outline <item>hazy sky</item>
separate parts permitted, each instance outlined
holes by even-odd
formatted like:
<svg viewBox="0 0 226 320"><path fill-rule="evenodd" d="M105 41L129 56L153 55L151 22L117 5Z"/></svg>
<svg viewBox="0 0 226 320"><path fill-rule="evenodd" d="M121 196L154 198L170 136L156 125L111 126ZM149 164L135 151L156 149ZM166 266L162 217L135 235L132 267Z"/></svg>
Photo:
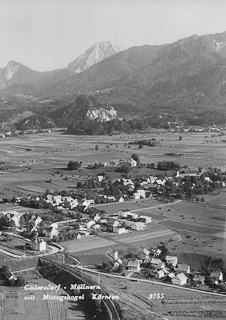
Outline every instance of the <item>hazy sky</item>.
<svg viewBox="0 0 226 320"><path fill-rule="evenodd" d="M226 0L0 0L0 68L4 67L11 59L23 64L34 70L45 71L65 67L86 50L95 43L107 40L127 48L138 45L170 43L195 34L199 35L226 31Z"/></svg>

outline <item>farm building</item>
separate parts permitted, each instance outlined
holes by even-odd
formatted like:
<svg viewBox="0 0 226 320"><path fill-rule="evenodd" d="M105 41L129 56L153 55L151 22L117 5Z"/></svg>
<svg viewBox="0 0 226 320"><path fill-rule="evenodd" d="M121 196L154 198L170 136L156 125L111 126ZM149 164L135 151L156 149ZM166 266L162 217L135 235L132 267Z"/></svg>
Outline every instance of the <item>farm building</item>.
<svg viewBox="0 0 226 320"><path fill-rule="evenodd" d="M150 255L150 251L146 248L142 248L144 249L142 250L145 256L145 259L148 259Z"/></svg>
<svg viewBox="0 0 226 320"><path fill-rule="evenodd" d="M157 272L159 279L166 277L165 276L164 272L161 268L161 270L158 270Z"/></svg>
<svg viewBox="0 0 226 320"><path fill-rule="evenodd" d="M178 263L177 270L182 272L189 273L190 273L190 266L183 263Z"/></svg>
<svg viewBox="0 0 226 320"><path fill-rule="evenodd" d="M204 285L205 281L205 276L201 275L195 275L193 279L194 282Z"/></svg>
<svg viewBox="0 0 226 320"><path fill-rule="evenodd" d="M139 214L130 212L131 213L127 214L127 218L131 220L134 219L135 220L139 218Z"/></svg>
<svg viewBox="0 0 226 320"><path fill-rule="evenodd" d="M175 256L166 256L165 261L166 259L167 264L172 265L175 267L176 266L178 262L178 258Z"/></svg>
<svg viewBox="0 0 226 320"><path fill-rule="evenodd" d="M188 279L185 275L184 273L180 273L178 274L172 279L172 283L175 284L183 286L184 285L187 283L187 279Z"/></svg>
<svg viewBox="0 0 226 320"><path fill-rule="evenodd" d="M147 224L152 222L152 217L144 216L145 215L140 215L139 218L140 222L146 223Z"/></svg>
<svg viewBox="0 0 226 320"><path fill-rule="evenodd" d="M141 189L140 189L136 191L136 194L135 192L133 196L134 200L136 200L145 199L146 197L146 195L145 190Z"/></svg>
<svg viewBox="0 0 226 320"><path fill-rule="evenodd" d="M210 275L210 277L216 280L218 280L222 281L223 279L223 273L220 271L213 271Z"/></svg>
<svg viewBox="0 0 226 320"><path fill-rule="evenodd" d="M143 231L145 227L144 223L140 222L135 222L129 227L133 230L139 231Z"/></svg>
<svg viewBox="0 0 226 320"><path fill-rule="evenodd" d="M46 230L45 234L46 236L47 237L52 239L54 235L55 236L58 236L59 233L57 229L53 227L47 227Z"/></svg>
<svg viewBox="0 0 226 320"><path fill-rule="evenodd" d="M120 226L116 227L113 227L113 232L119 234L125 234L126 232L125 227L121 227Z"/></svg>
<svg viewBox="0 0 226 320"><path fill-rule="evenodd" d="M133 271L140 272L141 268L141 262L143 261L139 260L130 260L127 265L128 269L128 270Z"/></svg>
<svg viewBox="0 0 226 320"><path fill-rule="evenodd" d="M47 245L47 243L43 240L39 239L35 238L37 239L32 239L32 242L31 240L30 245L33 250L39 251L43 252L41 251L46 251Z"/></svg>
<svg viewBox="0 0 226 320"><path fill-rule="evenodd" d="M164 268L165 267L165 263L160 260L161 259L156 258L152 258L150 262L150 264L154 267L158 269Z"/></svg>
<svg viewBox="0 0 226 320"><path fill-rule="evenodd" d="M118 211L118 215L121 217L127 218L128 214L130 214L130 210L128 209L122 209Z"/></svg>
<svg viewBox="0 0 226 320"><path fill-rule="evenodd" d="M120 224L119 220L112 218L108 218L106 219L107 221L108 226L114 228L114 227L118 227Z"/></svg>

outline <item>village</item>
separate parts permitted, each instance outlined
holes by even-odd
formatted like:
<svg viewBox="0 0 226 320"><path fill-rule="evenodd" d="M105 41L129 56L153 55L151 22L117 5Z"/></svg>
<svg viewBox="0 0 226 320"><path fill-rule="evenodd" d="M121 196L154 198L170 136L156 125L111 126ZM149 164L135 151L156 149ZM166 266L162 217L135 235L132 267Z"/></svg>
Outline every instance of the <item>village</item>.
<svg viewBox="0 0 226 320"><path fill-rule="evenodd" d="M126 208L128 203L133 203L155 199L168 204L183 199L199 202L204 202L204 195L209 193L216 189L225 188L226 174L214 167L204 171L200 167L196 169L182 168L176 163L171 161L160 161L156 164L151 164L150 167L162 170L162 173L155 176L133 176L133 170L143 166L137 154L133 154L128 160L119 160L118 165L113 161L88 165L89 170L111 168L122 174L120 178L109 178L104 170L102 174L77 182L77 190L56 192L52 193L48 190L42 195L31 195L26 198L17 197L11 200L18 208L25 207L36 209L42 209L40 213L24 212L13 210L6 210L1 212L0 222L2 231L0 241L1 249L15 254L17 248L21 256L51 254L51 244L73 240L83 241L83 237L97 235L101 237L109 234L122 235L133 233L141 233L152 229L152 217L139 210L133 210ZM143 249L139 256L131 259L119 258L117 251L109 264L103 264L103 270L109 272L119 272L127 277L137 276L167 282L181 286L206 286L216 290L225 291L225 285L222 270L216 270L194 273L190 266L178 261L177 255L165 255L161 248ZM105 210L101 209L101 205L119 203L125 207L108 215ZM23 243L18 247L18 241Z"/></svg>

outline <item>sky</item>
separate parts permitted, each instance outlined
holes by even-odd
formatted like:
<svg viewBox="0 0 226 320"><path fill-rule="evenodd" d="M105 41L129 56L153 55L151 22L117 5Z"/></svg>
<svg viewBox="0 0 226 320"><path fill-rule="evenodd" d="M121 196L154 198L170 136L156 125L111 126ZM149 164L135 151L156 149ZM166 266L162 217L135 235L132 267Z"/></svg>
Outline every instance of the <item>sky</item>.
<svg viewBox="0 0 226 320"><path fill-rule="evenodd" d="M34 70L41 71L54 70L60 68L64 68L86 50L97 42L108 41L126 48L148 44L155 45L171 43L194 34L200 35L212 33L218 33L226 31L226 0L0 0L0 68L4 68L11 59L21 63Z"/></svg>

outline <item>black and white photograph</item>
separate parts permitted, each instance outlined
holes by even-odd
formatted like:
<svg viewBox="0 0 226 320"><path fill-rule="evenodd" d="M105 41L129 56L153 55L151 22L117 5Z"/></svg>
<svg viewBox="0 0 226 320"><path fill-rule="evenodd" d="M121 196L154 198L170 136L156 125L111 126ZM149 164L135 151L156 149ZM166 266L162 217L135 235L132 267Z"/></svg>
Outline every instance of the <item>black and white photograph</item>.
<svg viewBox="0 0 226 320"><path fill-rule="evenodd" d="M226 0L0 0L0 320L226 320Z"/></svg>

